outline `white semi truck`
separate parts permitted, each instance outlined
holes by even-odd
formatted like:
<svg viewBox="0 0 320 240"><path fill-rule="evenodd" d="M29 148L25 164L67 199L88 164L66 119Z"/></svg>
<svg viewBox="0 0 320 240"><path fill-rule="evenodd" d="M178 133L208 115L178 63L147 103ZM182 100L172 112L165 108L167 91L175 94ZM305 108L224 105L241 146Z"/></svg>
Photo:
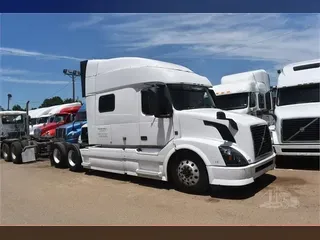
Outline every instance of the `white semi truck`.
<svg viewBox="0 0 320 240"><path fill-rule="evenodd" d="M278 78L274 116L276 120L275 125L271 126L274 147L277 155L306 156L320 156L320 130L319 126L320 110L320 104L319 100L320 94L319 90L320 82L320 59L299 62L287 65L281 70L278 71Z"/></svg>
<svg viewBox="0 0 320 240"><path fill-rule="evenodd" d="M213 86L208 79L193 72L189 69L178 65L149 59L125 57L105 60L89 60L80 62L82 89L83 95L86 99L87 127L82 127L81 144L70 144L63 142L55 142L52 149L51 162L57 168L68 168L72 171L78 171L83 168L169 181L173 182L178 189L189 192L203 192L211 185L240 186L249 184L262 175L275 167L275 155L273 151L270 133L266 121L252 116L228 112L216 108L208 89Z"/></svg>
<svg viewBox="0 0 320 240"><path fill-rule="evenodd" d="M217 107L221 109L239 113L252 115L260 117L264 119L269 122L273 120L268 115L264 115L264 113L268 113L273 109L272 96L270 90L270 81L269 74L263 69L259 70L245 72L229 75L223 76L221 80L221 84L213 86L212 89L215 93L216 96L215 101Z"/></svg>

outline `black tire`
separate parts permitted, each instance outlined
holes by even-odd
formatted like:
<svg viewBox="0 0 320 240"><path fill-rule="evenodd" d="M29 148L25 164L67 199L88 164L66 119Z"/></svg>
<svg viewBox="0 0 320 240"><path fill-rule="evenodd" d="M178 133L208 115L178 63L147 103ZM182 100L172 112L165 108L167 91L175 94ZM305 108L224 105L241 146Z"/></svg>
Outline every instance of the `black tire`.
<svg viewBox="0 0 320 240"><path fill-rule="evenodd" d="M11 154L12 162L15 164L22 164L22 144L18 141L16 141L11 144Z"/></svg>
<svg viewBox="0 0 320 240"><path fill-rule="evenodd" d="M6 162L10 162L12 161L11 156L11 152L9 144L6 143L2 143L1 150L3 158Z"/></svg>
<svg viewBox="0 0 320 240"><path fill-rule="evenodd" d="M50 159L53 166L57 168L66 168L68 167L67 158L67 145L63 143L59 142L55 142L53 146L52 152L50 155Z"/></svg>
<svg viewBox="0 0 320 240"><path fill-rule="evenodd" d="M83 169L82 162L81 153L79 148L77 144L69 144L68 147L67 160L70 171L77 172L81 172Z"/></svg>
<svg viewBox="0 0 320 240"><path fill-rule="evenodd" d="M22 149L27 146L29 145L28 142L29 141L25 139L20 141L22 148Z"/></svg>
<svg viewBox="0 0 320 240"><path fill-rule="evenodd" d="M170 163L170 169L169 169L172 182L177 190L188 193L198 194L202 194L208 191L209 187L209 180L207 170L205 164L199 156L195 154L182 154L177 156L171 165Z"/></svg>

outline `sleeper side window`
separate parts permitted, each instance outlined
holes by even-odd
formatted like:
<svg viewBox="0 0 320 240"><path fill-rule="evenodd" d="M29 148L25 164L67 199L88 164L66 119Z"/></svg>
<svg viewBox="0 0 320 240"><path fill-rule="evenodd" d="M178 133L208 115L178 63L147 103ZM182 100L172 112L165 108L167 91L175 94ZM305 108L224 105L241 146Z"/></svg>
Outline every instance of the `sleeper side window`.
<svg viewBox="0 0 320 240"><path fill-rule="evenodd" d="M115 110L115 95L113 94L109 94L107 95L101 96L99 99L99 104L98 108L100 113L107 112L111 112Z"/></svg>

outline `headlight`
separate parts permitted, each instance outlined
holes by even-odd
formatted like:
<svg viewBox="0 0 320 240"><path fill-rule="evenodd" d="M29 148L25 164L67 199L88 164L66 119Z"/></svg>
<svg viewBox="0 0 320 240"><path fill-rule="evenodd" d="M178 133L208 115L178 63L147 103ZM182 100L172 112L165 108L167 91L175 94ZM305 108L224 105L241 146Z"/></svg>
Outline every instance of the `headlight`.
<svg viewBox="0 0 320 240"><path fill-rule="evenodd" d="M225 162L226 166L234 167L247 166L248 164L248 163L244 156L236 150L228 146L220 146L219 149L222 156Z"/></svg>

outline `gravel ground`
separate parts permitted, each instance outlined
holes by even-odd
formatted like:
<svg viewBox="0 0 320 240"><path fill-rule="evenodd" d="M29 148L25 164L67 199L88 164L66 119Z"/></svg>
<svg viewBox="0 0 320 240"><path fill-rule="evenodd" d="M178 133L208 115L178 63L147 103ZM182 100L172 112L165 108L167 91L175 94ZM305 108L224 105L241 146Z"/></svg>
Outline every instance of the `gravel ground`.
<svg viewBox="0 0 320 240"><path fill-rule="evenodd" d="M270 224L274 225L285 224L320 224L320 173L317 169L307 170L276 169L263 176L255 183L247 187L235 188L213 187L207 195L191 195L179 192L171 188L167 183L163 182L126 176L93 171L85 173L73 173L66 169L54 169L47 160L21 165L16 165L0 160L0 185L1 195L0 224L9 225L104 225L199 225L236 224L245 225Z"/></svg>

